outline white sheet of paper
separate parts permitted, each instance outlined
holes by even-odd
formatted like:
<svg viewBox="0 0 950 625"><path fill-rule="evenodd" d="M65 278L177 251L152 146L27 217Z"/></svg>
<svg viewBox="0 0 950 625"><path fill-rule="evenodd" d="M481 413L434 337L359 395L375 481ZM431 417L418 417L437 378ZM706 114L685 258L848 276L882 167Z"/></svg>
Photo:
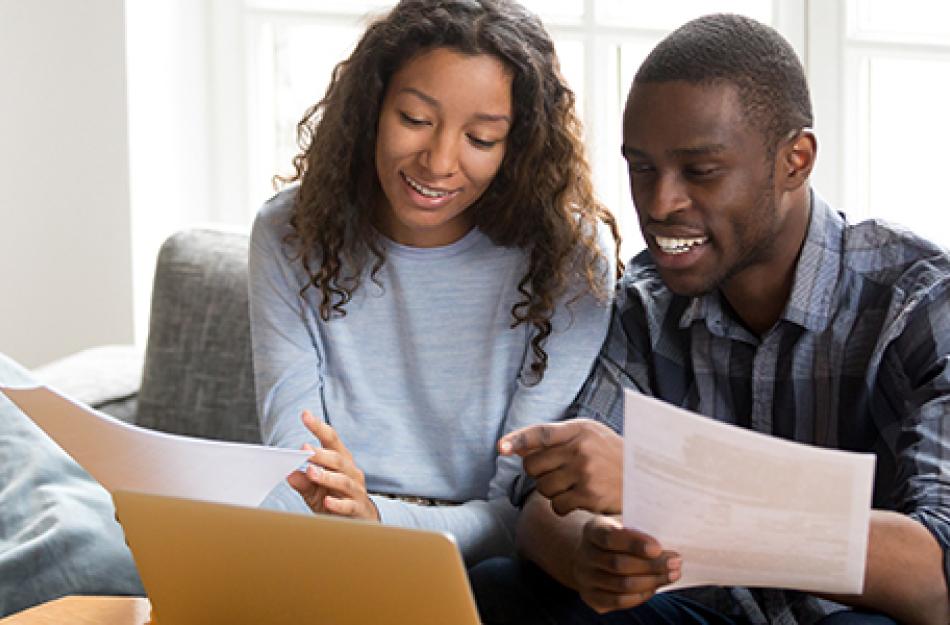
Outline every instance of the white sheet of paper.
<svg viewBox="0 0 950 625"><path fill-rule="evenodd" d="M649 533L666 549L676 550L683 558L682 579L664 590L701 585L777 587L815 592L858 593L863 587L875 455L831 450L791 442L716 421L627 390L625 397L623 509L623 525Z"/></svg>
<svg viewBox="0 0 950 625"><path fill-rule="evenodd" d="M310 454L306 451L275 448L258 445L223 442L163 433L131 425L75 402L44 386L33 388L0 388L8 397L108 491L124 490L256 507L279 482L306 461Z"/></svg>

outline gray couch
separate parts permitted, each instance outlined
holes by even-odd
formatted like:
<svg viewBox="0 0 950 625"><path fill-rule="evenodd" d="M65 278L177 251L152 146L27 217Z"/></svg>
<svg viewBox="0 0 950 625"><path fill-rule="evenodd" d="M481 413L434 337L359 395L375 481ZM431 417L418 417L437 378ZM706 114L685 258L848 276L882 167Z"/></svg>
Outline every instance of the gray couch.
<svg viewBox="0 0 950 625"><path fill-rule="evenodd" d="M247 263L248 237L244 234L198 229L184 231L170 237L162 246L157 261L152 298L148 339L144 358L130 346L109 346L85 351L34 371L39 379L73 397L103 411L141 426L174 433L231 441L260 442L252 373L247 292Z"/></svg>
<svg viewBox="0 0 950 625"><path fill-rule="evenodd" d="M30 373L0 353L0 384L30 385L35 378L79 400L142 426L175 433L237 441L260 442L252 379L247 298L247 235L193 229L173 236L163 245L157 261L148 341L144 356L129 346L105 346L84 351ZM0 398L0 617L66 594L142 595L143 590L107 492L86 473L5 397Z"/></svg>

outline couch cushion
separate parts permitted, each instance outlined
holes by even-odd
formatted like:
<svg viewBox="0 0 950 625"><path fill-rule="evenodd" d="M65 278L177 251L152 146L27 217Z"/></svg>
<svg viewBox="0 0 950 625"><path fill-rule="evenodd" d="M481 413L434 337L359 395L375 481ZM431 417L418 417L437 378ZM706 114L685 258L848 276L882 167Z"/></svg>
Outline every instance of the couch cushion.
<svg viewBox="0 0 950 625"><path fill-rule="evenodd" d="M151 306L150 326L136 420L139 425L169 432L232 441L261 442L256 412L251 354L247 291L247 260L248 240L247 235L209 230L189 230L174 235L165 242L158 256Z"/></svg>

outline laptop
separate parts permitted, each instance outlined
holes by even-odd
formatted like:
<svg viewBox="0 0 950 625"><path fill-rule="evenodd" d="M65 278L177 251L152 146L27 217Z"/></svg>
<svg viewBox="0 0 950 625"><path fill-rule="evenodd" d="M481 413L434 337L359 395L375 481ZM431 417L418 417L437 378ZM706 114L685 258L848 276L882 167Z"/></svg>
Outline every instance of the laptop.
<svg viewBox="0 0 950 625"><path fill-rule="evenodd" d="M152 622L156 625L206 625L217 623L232 625L292 624L335 625L479 625L479 620L463 562L453 539L447 534L394 527L321 515L305 515L117 490L113 495L117 513L152 607Z"/></svg>

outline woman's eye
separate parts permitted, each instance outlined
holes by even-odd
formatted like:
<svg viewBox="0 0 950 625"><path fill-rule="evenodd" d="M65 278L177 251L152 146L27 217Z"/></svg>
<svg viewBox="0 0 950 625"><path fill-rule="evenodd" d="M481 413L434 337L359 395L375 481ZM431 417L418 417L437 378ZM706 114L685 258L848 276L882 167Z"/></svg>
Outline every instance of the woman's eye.
<svg viewBox="0 0 950 625"><path fill-rule="evenodd" d="M398 112L403 122L411 126L422 126L428 123L424 118L417 118L410 115L404 112Z"/></svg>
<svg viewBox="0 0 950 625"><path fill-rule="evenodd" d="M643 163L629 163L628 168L629 172L633 174L647 174L653 172L653 168L651 165Z"/></svg>
<svg viewBox="0 0 950 625"><path fill-rule="evenodd" d="M478 148L487 150L492 148L499 143L497 140L489 140L481 139L473 135L468 135L468 139L474 146Z"/></svg>

